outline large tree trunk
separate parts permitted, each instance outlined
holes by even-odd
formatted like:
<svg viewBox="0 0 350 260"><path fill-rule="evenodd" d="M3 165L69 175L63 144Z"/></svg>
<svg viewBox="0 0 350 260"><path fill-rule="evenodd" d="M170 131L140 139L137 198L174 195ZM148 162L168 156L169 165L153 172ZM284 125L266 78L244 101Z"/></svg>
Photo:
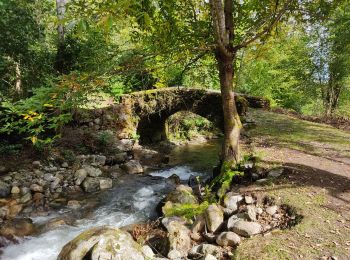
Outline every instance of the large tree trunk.
<svg viewBox="0 0 350 260"><path fill-rule="evenodd" d="M237 110L234 97L233 86L233 80L234 70L233 68L234 54L226 55L222 53L221 54L219 49L216 54L216 57L219 69L220 85L221 89L222 101L224 120L224 140L222 148L222 154L221 154L223 162L227 163L233 166L239 161L240 157L240 153L239 144L241 124L239 116Z"/></svg>

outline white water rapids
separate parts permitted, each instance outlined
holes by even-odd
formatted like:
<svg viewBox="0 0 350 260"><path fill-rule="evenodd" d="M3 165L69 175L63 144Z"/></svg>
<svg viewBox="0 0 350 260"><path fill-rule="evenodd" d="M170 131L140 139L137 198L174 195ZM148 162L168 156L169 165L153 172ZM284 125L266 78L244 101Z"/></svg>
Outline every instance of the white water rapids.
<svg viewBox="0 0 350 260"><path fill-rule="evenodd" d="M155 208L158 203L168 191L169 186L164 179L174 174L178 175L181 180L187 180L191 175L199 175L199 173L192 171L189 167L183 166L179 166L169 169L151 173L150 176L129 176L114 188L98 195L102 197L102 203L96 207L89 218L78 219L74 222L74 226L67 225L61 226L55 229L34 237L27 237L21 240L19 244L12 244L3 249L3 253L0 258L4 260L52 260L56 259L62 247L68 242L85 230L94 227L108 225L120 227L146 220L154 215ZM52 216L47 217L39 217L33 219L34 223L46 223ZM59 212L58 214L53 217L60 217ZM68 212L61 212L62 215Z"/></svg>

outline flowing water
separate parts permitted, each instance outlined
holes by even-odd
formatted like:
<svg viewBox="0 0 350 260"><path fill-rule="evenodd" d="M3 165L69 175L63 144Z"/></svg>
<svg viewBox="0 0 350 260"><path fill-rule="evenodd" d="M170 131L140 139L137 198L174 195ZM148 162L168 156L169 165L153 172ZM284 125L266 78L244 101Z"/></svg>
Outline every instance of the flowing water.
<svg viewBox="0 0 350 260"><path fill-rule="evenodd" d="M155 209L160 200L169 192L171 185L165 178L175 174L179 176L181 180L185 182L192 175L206 177L210 174L212 168L217 161L218 151L218 141L208 142L210 143L182 146L176 147L170 156L171 160L168 168L160 171L152 172L145 176L129 175L120 178L117 185L112 189L98 194L94 199L97 203L88 215L73 213L67 209L63 209L46 217L41 217L33 218L34 223L41 224L49 221L50 219L74 214L73 215L75 219L73 225L64 225L36 236L23 238L19 244L13 244L6 247L0 258L4 260L47 260L56 259L61 249L66 243L85 230L94 227L108 225L120 227L147 220L155 216Z"/></svg>

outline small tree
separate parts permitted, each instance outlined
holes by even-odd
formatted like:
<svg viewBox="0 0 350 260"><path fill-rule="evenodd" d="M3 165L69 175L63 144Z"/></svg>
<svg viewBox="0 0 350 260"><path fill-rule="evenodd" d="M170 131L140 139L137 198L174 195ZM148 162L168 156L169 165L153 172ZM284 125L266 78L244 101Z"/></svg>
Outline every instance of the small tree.
<svg viewBox="0 0 350 260"><path fill-rule="evenodd" d="M142 28L141 38L150 46L150 50L159 54L187 59L191 62L195 62L207 55L212 55L216 58L220 81L224 121L224 140L222 148L222 161L232 166L236 164L240 158L239 142L241 123L235 104L233 79L235 74L235 63L237 52L250 44L267 36L287 12L291 11L296 3L295 0L274 1L268 0L251 0L247 1L217 0L202 1L196 0L174 0L150 1L146 0L136 6L143 12L143 16L138 16L138 22Z"/></svg>

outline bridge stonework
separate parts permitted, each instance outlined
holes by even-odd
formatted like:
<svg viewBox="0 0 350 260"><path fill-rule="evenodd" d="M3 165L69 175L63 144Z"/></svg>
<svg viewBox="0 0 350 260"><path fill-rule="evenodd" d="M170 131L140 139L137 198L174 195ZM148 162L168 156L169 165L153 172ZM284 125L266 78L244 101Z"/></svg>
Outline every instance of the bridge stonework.
<svg viewBox="0 0 350 260"><path fill-rule="evenodd" d="M223 116L221 95L219 91L201 89L178 87L166 88L136 92L122 96L121 103L124 107L127 114L128 112L128 125L124 132L128 132L136 131L140 138L140 143L153 143L168 139L167 138L166 120L172 115L181 111L189 111L199 115L207 119L220 129L223 129ZM237 105L238 112L243 115L248 107L259 108L269 108L270 104L268 100L260 97L255 97L236 93L235 98Z"/></svg>

